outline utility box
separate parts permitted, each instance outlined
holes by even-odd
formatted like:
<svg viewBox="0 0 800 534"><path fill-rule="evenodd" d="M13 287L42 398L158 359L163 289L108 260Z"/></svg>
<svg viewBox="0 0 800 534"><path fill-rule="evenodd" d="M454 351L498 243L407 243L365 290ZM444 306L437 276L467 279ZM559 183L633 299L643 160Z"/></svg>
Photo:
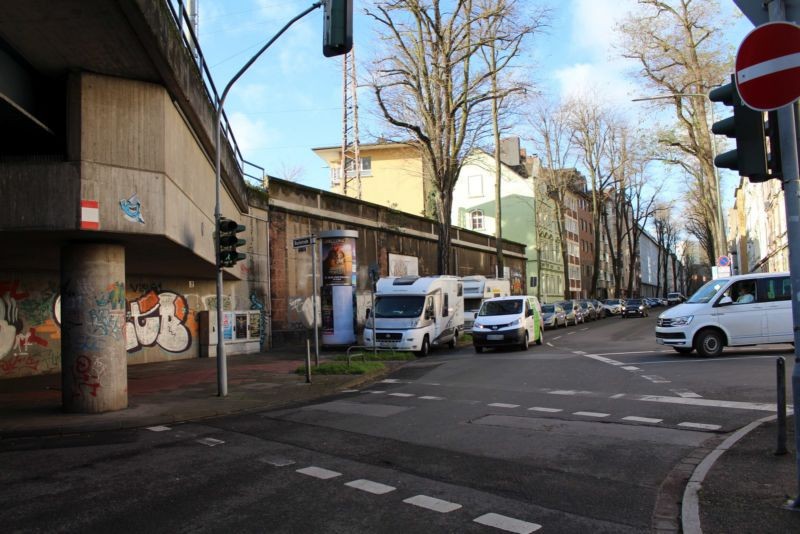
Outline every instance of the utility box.
<svg viewBox="0 0 800 534"><path fill-rule="evenodd" d="M226 355L247 354L261 352L267 335L266 320L262 311L258 310L235 310L231 311L223 311L223 318L222 337L225 344ZM219 337L217 331L217 314L215 310L206 310L198 312L201 357L216 357Z"/></svg>

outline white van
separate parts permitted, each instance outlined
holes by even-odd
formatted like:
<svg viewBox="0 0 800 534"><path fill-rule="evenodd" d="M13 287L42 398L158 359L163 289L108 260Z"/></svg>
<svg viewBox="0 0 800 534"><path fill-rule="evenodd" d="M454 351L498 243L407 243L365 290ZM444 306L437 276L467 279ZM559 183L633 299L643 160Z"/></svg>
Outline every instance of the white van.
<svg viewBox="0 0 800 534"><path fill-rule="evenodd" d="M464 299L464 327L466 331L470 331L476 315L481 305L485 299L498 297L509 296L511 292L510 280L502 278L490 278L480 275L462 277Z"/></svg>
<svg viewBox="0 0 800 534"><path fill-rule="evenodd" d="M773 343L790 343L794 342L791 302L792 293L789 273L755 273L711 280L685 301L659 314L655 334L657 343L670 346L680 353L689 353L693 350L704 356L718 356L725 346L740 346Z"/></svg>
<svg viewBox="0 0 800 534"><path fill-rule="evenodd" d="M541 307L536 297L530 296L510 296L484 300L473 323L472 336L474 349L478 353L482 353L484 348L499 346L517 346L522 350L527 350L530 342L534 342L538 345L542 345L544 327L541 316Z"/></svg>
<svg viewBox="0 0 800 534"><path fill-rule="evenodd" d="M373 337L375 347L393 349L399 351L414 351L421 356L427 356L432 346L447 345L451 348L455 347L459 332L463 330L464 316L464 307L462 283L456 276L431 276L427 277L407 276L405 277L385 277L377 281L374 310L369 310L363 336L365 346L373 346Z"/></svg>

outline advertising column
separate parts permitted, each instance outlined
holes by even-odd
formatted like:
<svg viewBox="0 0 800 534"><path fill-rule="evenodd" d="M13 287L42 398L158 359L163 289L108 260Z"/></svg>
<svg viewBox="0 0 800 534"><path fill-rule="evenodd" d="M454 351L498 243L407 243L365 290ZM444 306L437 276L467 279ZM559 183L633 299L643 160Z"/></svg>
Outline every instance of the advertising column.
<svg viewBox="0 0 800 534"><path fill-rule="evenodd" d="M353 345L356 341L356 293L355 295L357 270L356 253L356 241L359 232L352 230L333 230L320 233L322 273L321 309L322 325L322 343L327 346L340 345Z"/></svg>

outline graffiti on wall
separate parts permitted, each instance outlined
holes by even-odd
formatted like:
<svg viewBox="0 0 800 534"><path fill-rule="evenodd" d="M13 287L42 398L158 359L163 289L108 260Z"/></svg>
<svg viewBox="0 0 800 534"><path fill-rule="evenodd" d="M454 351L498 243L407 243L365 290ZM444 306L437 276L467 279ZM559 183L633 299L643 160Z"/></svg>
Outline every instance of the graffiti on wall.
<svg viewBox="0 0 800 534"><path fill-rule="evenodd" d="M189 308L185 297L170 291L160 291L150 290L140 297L128 302L128 316L125 328L126 347L129 352L134 352L146 347L158 346L167 351L175 353L185 351L190 347L192 339L191 333L186 323L189 316Z"/></svg>
<svg viewBox="0 0 800 534"><path fill-rule="evenodd" d="M0 375L5 377L26 375L52 371L60 365L59 354L50 348L52 342L60 338L60 329L53 313L57 299L56 291L51 289L40 291L23 290L20 280L0 280Z"/></svg>
<svg viewBox="0 0 800 534"><path fill-rule="evenodd" d="M258 297L254 291L250 295L250 300L251 304L250 309L259 311L260 319L259 323L260 327L259 344L263 348L265 343L267 330L266 319L266 312L264 303L258 299Z"/></svg>

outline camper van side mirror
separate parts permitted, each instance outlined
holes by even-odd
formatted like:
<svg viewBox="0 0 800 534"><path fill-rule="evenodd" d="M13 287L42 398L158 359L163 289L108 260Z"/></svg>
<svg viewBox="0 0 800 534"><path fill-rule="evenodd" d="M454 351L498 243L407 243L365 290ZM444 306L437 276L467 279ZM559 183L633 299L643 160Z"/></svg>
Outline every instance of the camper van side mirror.
<svg viewBox="0 0 800 534"><path fill-rule="evenodd" d="M426 309L424 314L424 318L427 320L433 319L434 317L434 315L432 311L428 309Z"/></svg>

